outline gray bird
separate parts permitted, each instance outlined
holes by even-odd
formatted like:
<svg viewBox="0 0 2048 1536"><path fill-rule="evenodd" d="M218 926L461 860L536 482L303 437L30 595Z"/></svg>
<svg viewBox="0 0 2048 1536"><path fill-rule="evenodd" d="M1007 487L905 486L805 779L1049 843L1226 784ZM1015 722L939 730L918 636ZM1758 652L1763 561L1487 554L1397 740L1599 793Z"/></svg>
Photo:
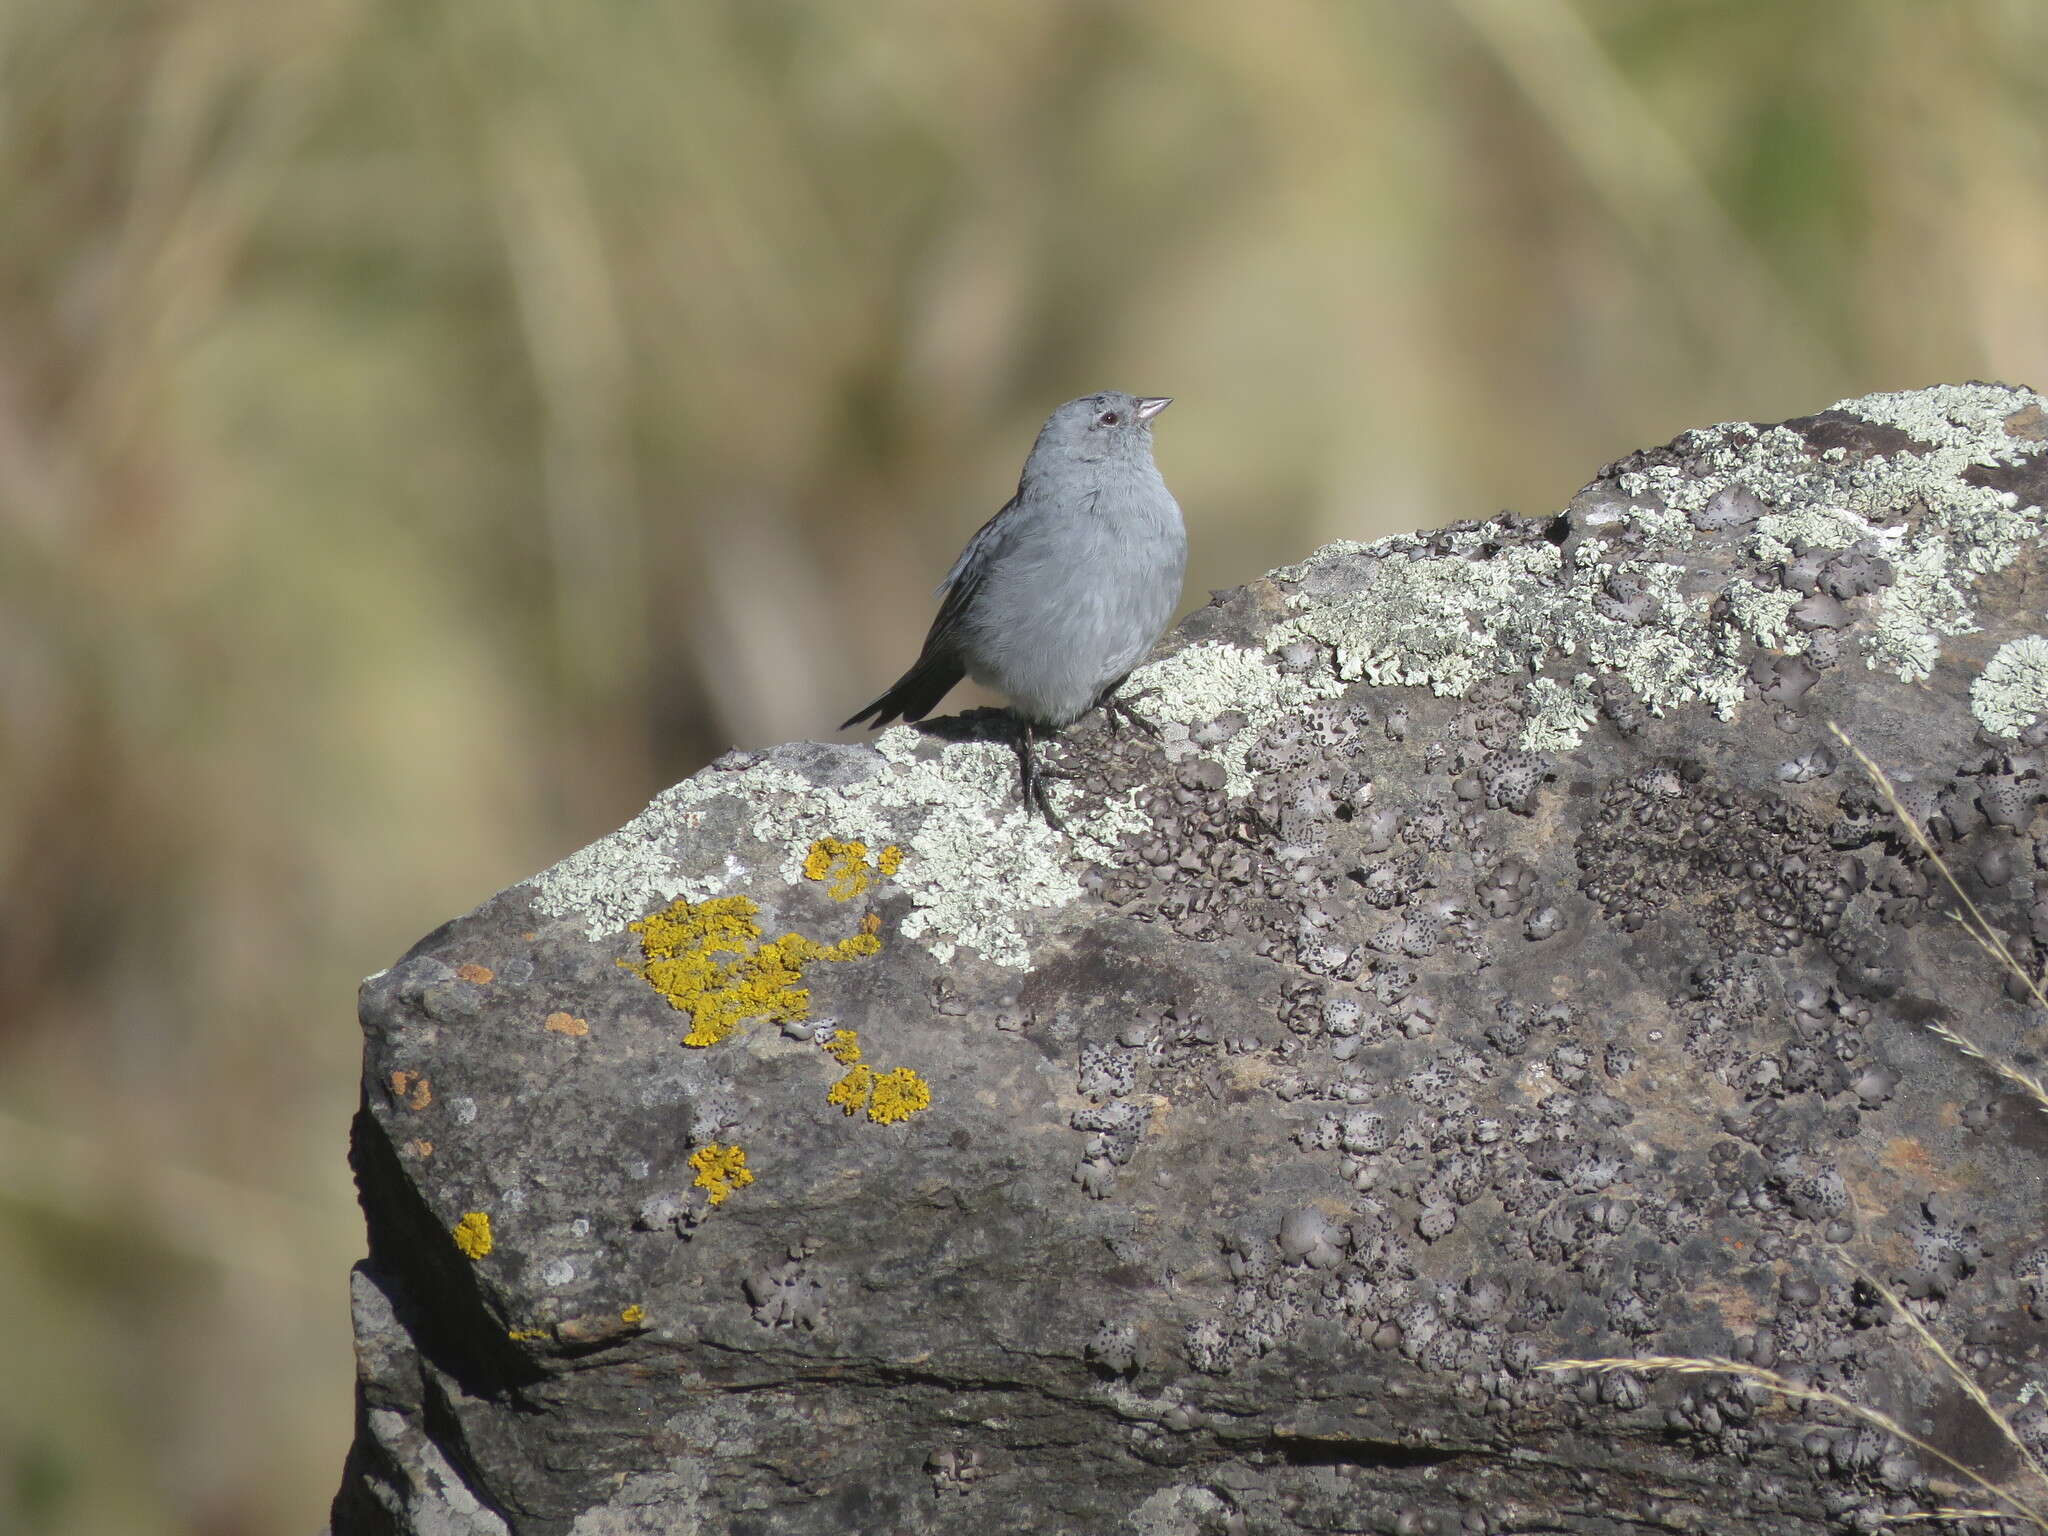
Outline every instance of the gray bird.
<svg viewBox="0 0 2048 1536"><path fill-rule="evenodd" d="M1152 459L1151 422L1172 400L1107 391L1066 402L1050 415L1028 456L1015 496L973 536L937 590L944 598L916 663L889 689L842 726L921 720L964 675L1006 696L1018 727L1015 737L1024 801L1057 827L1032 750L1035 733L1058 730L1098 706L1144 724L1113 695L1158 640L1179 602L1186 559L1186 535L1180 511Z"/></svg>

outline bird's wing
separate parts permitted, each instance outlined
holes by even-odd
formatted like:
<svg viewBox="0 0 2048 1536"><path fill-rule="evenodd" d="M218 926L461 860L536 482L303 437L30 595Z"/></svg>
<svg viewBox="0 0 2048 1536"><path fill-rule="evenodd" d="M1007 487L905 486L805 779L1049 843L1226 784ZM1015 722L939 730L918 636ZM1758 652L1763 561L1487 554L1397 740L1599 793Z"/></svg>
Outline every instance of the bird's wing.
<svg viewBox="0 0 2048 1536"><path fill-rule="evenodd" d="M1021 495L1012 498L973 535L937 589L943 600L925 641L925 653L931 653L935 645L948 639L957 627L986 576L994 557L1009 540L1013 517L1020 505Z"/></svg>
<svg viewBox="0 0 2048 1536"><path fill-rule="evenodd" d="M1020 504L1015 496L974 534L938 588L943 599L915 663L890 689L842 724L842 730L867 721L878 727L897 719L914 721L923 718L966 673L954 643L955 631L960 627L997 554L1009 542L1014 526L1011 516Z"/></svg>

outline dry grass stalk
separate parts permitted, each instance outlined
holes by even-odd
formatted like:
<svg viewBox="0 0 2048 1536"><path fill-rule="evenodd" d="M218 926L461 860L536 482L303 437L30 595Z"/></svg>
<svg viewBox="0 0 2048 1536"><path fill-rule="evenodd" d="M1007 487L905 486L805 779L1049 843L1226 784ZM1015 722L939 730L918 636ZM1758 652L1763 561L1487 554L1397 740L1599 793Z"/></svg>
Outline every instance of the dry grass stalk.
<svg viewBox="0 0 2048 1536"><path fill-rule="evenodd" d="M1907 811L1885 772L1854 743L1838 725L1830 724L1829 730L1858 761L1886 801L1894 816L1901 822L1967 910L1967 916L1952 911L1949 915L1999 968L2020 981L2037 1007L2048 1009L2048 997L2040 979L2030 974L2017 960L1963 888L1952 868L1915 817ZM1931 1022L1926 1028L1968 1056L1987 1064L1999 1078L2025 1092L2042 1112L2048 1113L2048 1084L1988 1051L1946 1025Z"/></svg>
<svg viewBox="0 0 2048 1536"><path fill-rule="evenodd" d="M1551 1360L1538 1365L1537 1370L1554 1373L1575 1370L1604 1371L1626 1370L1678 1374L1728 1374L1754 1382L1785 1398L1826 1405L1864 1422L1944 1464L2009 1509L1996 1517L2022 1519L2038 1530L2048 1533L2048 1506L2039 1508L1918 1436L1883 1411L1827 1390L1803 1385L1765 1368L1720 1357L1642 1356Z"/></svg>
<svg viewBox="0 0 2048 1536"><path fill-rule="evenodd" d="M1954 1030L1942 1024L1927 1024L1929 1030L1967 1056L1984 1062L2002 1079L2022 1089L2044 1113L2048 1113L2048 1084L1988 1052Z"/></svg>
<svg viewBox="0 0 2048 1536"><path fill-rule="evenodd" d="M2005 1413L1995 1407L1983 1389L1911 1310L1882 1282L1858 1267L1858 1277L1878 1292L1912 1330L1923 1345L1942 1365L1956 1383L1992 1421L2019 1456L2027 1469L2044 1491L2048 1491L2048 1471L2020 1435Z"/></svg>
<svg viewBox="0 0 2048 1536"><path fill-rule="evenodd" d="M2004 971L2020 980L2037 1006L2048 1010L2048 992L2044 992L2040 979L2031 975L2012 954L1962 886L1948 862L1934 844L1918 820L1906 809L1885 772L1847 736L1840 726L1830 722L1829 731L1854 756L1880 792L1895 817L1905 826L1916 844L1933 863L1967 911L1968 919L1958 918L1972 938Z"/></svg>
<svg viewBox="0 0 2048 1536"><path fill-rule="evenodd" d="M2013 1517L2005 1512L1990 1509L1944 1506L1930 1510L1898 1515L1879 1516L1879 1522L1885 1524L1901 1524L1937 1521L1988 1520L2010 1521Z"/></svg>

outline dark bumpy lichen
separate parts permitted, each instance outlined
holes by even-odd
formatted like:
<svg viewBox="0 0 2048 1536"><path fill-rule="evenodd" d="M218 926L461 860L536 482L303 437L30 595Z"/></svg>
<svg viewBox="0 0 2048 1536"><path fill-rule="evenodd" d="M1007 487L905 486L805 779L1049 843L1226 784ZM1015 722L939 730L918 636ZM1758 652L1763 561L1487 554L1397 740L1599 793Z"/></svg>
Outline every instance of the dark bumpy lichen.
<svg viewBox="0 0 2048 1536"><path fill-rule="evenodd" d="M1576 840L1575 853L1584 893L1625 930L1634 931L1677 905L1684 908L1719 952L1785 953L1807 939L1828 940L1839 927L1849 900L1864 884L1862 863L1831 846L1824 823L1790 802L1757 792L1715 786L1701 765L1683 760L1658 762L1607 787Z"/></svg>
<svg viewBox="0 0 2048 1536"><path fill-rule="evenodd" d="M1561 1324L1560 1298L1517 1288L1516 1266L1533 1260L1577 1276L1575 1314L1619 1351L1696 1326L1693 1272L1680 1281L1675 1255L1714 1229L1744 1267L1788 1262L1817 1242L1845 1244L1860 1234L1838 1148L1897 1093L1900 1069L1872 1052L1874 1009L1893 983L1881 925L1914 921L1940 891L1898 822L1849 782L1829 798L1796 800L1677 756L1642 761L1598 791L1575 819L1576 889L1544 890L1541 849L1521 852L1521 825L1543 816L1554 759L1517 746L1545 699L1500 681L1453 700L1396 705L1368 692L1337 697L1266 725L1245 755L1253 790L1238 800L1204 752L1236 738L1241 718L1196 725L1170 782L1142 803L1152 828L1089 882L1111 907L1200 943L1247 943L1273 965L1282 1038L1263 1048L1277 1066L1265 1090L1301 1112L1293 1141L1330 1166L1351 1196L1342 1218L1324 1204L1294 1205L1268 1227L1219 1233L1232 1295L1186 1325L1182 1355L1197 1373L1230 1373L1281 1347L1315 1319L1340 1323L1361 1342L1471 1383L1493 1413L1509 1413L1547 1392L1518 1336ZM1667 1026L1629 1043L1588 1037L1576 1012L1498 996L1479 1010L1470 984L1503 945L1555 937L1582 919L1580 898L1622 933L1670 919L1705 956L1668 1001ZM1838 774L1838 757L1802 709L1842 655L1831 636L1858 623L1897 573L1870 544L1803 550L1751 577L1796 595L1779 611L1801 649L1753 655L1747 677L1792 743L1768 776L1786 788L1817 786ZM1090 1137L1078 1178L1104 1196L1137 1149L1135 1102L1182 1097L1234 1048L1229 1032L1171 1009L1081 1049L1078 1084L1098 1104L1073 1118ZM2019 836L2042 799L2038 764L2026 756L1984 763L1912 801L1984 886L1999 890L2033 869ZM1758 1392L1738 1382L1689 1380L1676 1390L1625 1372L1588 1383L1589 1402L1622 1412L1656 1407L1671 1430L1745 1461L1772 1439L1757 1425ZM1660 1175L1638 1163L1637 1104L1672 1070L1703 1072L1710 1087L1698 1174ZM1740 1358L1813 1358L1844 1323L1828 1288L1797 1277L1777 1291L1778 1315L1727 1345ZM1897 1280L1910 1296L1932 1304L1975 1273L1981 1250L1965 1227L1930 1223ZM1466 1230L1462 1214L1483 1199L1500 1207L1477 1240L1498 1257L1448 1284L1422 1256ZM1585 697L1618 737L1640 736L1655 724L1625 678L1591 679ZM1912 1490L1919 1475L1830 1433L1827 1455L1857 1485ZM1593 606L1614 622L1648 623L1658 603L1632 575L1604 580ZM1840 982L1782 993L1769 964L1809 949ZM1750 527L1769 508L1743 490L1710 501L1697 527ZM1820 1377L1854 1392L1868 1364L1847 1354ZM1297 640L1278 659L1298 673L1323 659Z"/></svg>

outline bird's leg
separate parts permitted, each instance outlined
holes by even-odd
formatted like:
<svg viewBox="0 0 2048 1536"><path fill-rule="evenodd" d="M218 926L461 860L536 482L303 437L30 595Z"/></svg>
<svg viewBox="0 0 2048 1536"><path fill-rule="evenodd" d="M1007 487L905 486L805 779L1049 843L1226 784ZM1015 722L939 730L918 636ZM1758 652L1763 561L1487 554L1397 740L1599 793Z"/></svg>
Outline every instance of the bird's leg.
<svg viewBox="0 0 2048 1536"><path fill-rule="evenodd" d="M1129 673L1107 687L1097 701L1097 706L1104 711L1106 724L1112 737L1119 735L1121 723L1128 723L1154 739L1160 736L1159 728L1139 713L1118 695Z"/></svg>
<svg viewBox="0 0 2048 1536"><path fill-rule="evenodd" d="M1036 758L1033 747L1035 728L1031 722L1019 719L1012 739L1020 762L1021 796L1027 812L1036 811L1053 830L1065 832L1064 825L1054 810L1046 794L1043 780L1045 775Z"/></svg>

